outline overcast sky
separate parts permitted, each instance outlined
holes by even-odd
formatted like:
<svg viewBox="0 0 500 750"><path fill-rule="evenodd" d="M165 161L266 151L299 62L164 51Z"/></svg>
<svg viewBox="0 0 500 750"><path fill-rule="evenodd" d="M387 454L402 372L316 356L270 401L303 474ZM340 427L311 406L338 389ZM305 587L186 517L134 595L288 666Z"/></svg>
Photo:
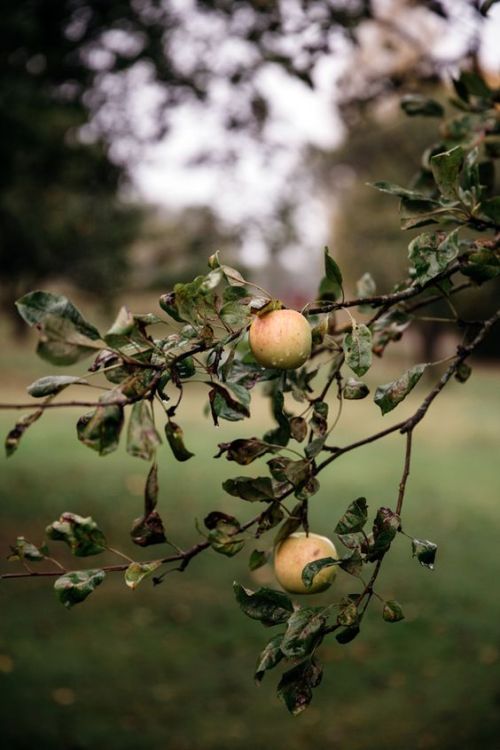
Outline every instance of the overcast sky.
<svg viewBox="0 0 500 750"><path fill-rule="evenodd" d="M176 209L192 205L210 205L228 223L236 225L258 219L261 224L272 221L278 199L295 188L293 182L307 143L331 150L343 140L344 130L335 106L336 81L354 64L347 46L344 53L324 59L314 74L316 89L312 90L299 81L289 79L281 69L270 65L260 76L257 87L272 100L271 116L264 132L267 150L244 134L231 135L239 158L228 169L206 164L193 165L200 153L208 150L215 155L227 145L228 135L224 128L221 115L229 94L221 83L218 93L220 111L193 104L183 106L173 115L171 134L163 141L146 148L133 173L136 189L146 200ZM444 60L457 58L474 29L470 17L462 10L463 4L455 0L448 4L454 12L453 33L449 33L449 26L430 28L423 22L414 25L411 32L431 43L434 55ZM328 211L322 199L308 186L307 197L297 215L301 246L321 249L328 237ZM482 33L481 58L490 71L500 71L500 6L493 6ZM246 262L255 265L263 264L267 258L265 242L257 231L246 233ZM147 112L154 111L156 92L151 86L138 85L135 106L147 128ZM368 29L365 40L366 52L379 67L392 64L384 58L385 50L369 48L379 42L370 38ZM380 7L390 13L395 0L379 0Z"/></svg>

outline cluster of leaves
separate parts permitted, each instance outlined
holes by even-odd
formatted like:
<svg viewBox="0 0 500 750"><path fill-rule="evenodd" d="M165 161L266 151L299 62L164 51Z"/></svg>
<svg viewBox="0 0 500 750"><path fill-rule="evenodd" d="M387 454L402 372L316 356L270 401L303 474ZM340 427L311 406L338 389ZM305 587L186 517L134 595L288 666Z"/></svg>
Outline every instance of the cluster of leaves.
<svg viewBox="0 0 500 750"><path fill-rule="evenodd" d="M451 376L464 383L471 373L466 360L500 317L499 312L487 321L461 321L451 297L495 278L500 274L500 198L494 194L494 160L500 156L499 94L473 73L463 73L455 83L459 115L441 122L440 140L424 154L421 168L409 190L389 183L375 183L378 188L400 198L402 225L405 230L437 225L436 229L419 234L409 242L409 275L390 293L377 295L374 281L368 273L359 280L357 298L345 299L342 271L326 248L317 299L302 310L311 323L313 347L308 363L293 371L261 367L250 351L247 332L254 317L280 308L281 304L212 255L207 273L164 294L158 303L169 319L155 314L133 314L124 306L107 332L99 332L64 296L38 291L23 296L16 305L23 319L39 331L38 355L53 365L67 366L92 357L86 374L46 376L29 386L28 393L41 404L18 421L5 440L7 455L14 454L26 430L50 408L67 404L92 407L77 420L77 438L102 457L117 449L125 425L127 453L149 463L142 514L132 522L131 539L140 547L171 543L158 510L158 462L165 441L175 460L186 462L193 458L176 417L186 388L193 381L207 387L206 413L216 426L220 420L239 421L250 418L252 389L262 383L274 423L263 435L221 443L216 457L244 467L265 459L265 468L250 476L237 474L223 481L223 490L239 501L243 513L249 502L259 511L247 521L216 509L205 517L200 540L189 549L142 562L132 560L89 570L61 571L44 544L39 549L19 536L10 559L21 560L28 572L9 576L33 574L29 564L46 560L55 565L56 594L67 608L85 600L110 571L124 571L126 584L132 589L149 576L159 584L165 573L153 575L162 565L184 570L192 558L207 549L231 558L251 542L250 571L268 562L273 547L299 528L309 530L308 513L310 499L320 491L319 474L342 454L399 430L407 436L407 451L399 493L392 507L378 507L369 532L366 499L353 501L334 529L347 554L313 561L301 574L307 588L321 569L334 565L363 583L362 590L322 607L298 607L282 592L264 588L254 592L235 584L236 599L246 614L266 625L285 625L285 630L270 640L259 658L256 679L282 661L289 663L277 690L292 713L299 713L308 704L322 674L315 651L330 632L344 645L358 635L367 606L375 593L374 586L381 565L401 527L401 514L411 455L411 433ZM424 306L444 299L463 339L445 372L411 418L340 449L328 441L340 418L344 401L365 399L371 390L363 378L390 343L399 340ZM113 551L92 519L65 513L46 530L49 540L65 542L77 558ZM396 409L432 363L420 363L375 388L373 400L384 415ZM94 376L106 387L96 402L57 400L63 391L91 387ZM415 96L402 102L408 114L443 118L443 106ZM424 567L433 568L437 546L426 540L412 539L412 553ZM384 620L394 623L404 617L398 602L381 600ZM276 528L272 541L265 549L255 549L255 541ZM159 426L154 404L161 407L164 423ZM347 325L338 322L339 310L346 314Z"/></svg>

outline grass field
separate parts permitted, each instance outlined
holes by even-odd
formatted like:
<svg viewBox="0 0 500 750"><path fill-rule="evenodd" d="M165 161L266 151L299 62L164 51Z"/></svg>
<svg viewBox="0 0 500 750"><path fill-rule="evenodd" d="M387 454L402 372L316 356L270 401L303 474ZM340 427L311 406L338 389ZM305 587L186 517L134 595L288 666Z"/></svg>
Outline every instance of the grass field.
<svg viewBox="0 0 500 750"><path fill-rule="evenodd" d="M232 599L231 582L236 579L247 585L274 584L270 569L248 573L247 560L254 543L230 560L211 551L197 558L184 574L173 573L156 589L146 582L134 593L125 588L120 574L110 575L88 601L68 613L55 599L49 580L3 581L0 586L0 713L2 745L7 750L37 748L59 750L221 750L271 747L275 750L349 749L353 750L498 748L500 725L500 554L498 382L496 371L478 368L466 387L451 383L415 434L414 460L405 508L404 527L411 534L435 541L439 546L437 569L430 573L411 558L408 540L399 537L384 565L378 589L385 598L397 597L406 612L406 621L392 626L383 622L375 601L360 638L345 647L329 641L320 650L326 673L309 710L293 720L274 696L278 669L257 689L252 678L255 658L271 633L243 616ZM142 486L148 465L123 450L103 459L75 441L74 424L79 411L49 413L28 432L17 455L2 461L0 555L5 559L9 543L20 533L39 543L45 525L66 510L95 517L112 543L144 560L149 553L124 544L132 518L140 514ZM172 540L185 547L197 540L193 519L215 509L233 512L243 520L256 510L221 492L222 479L241 473L240 467L212 459L217 442L236 436L260 434L269 423L266 411L258 403L254 422L213 429L202 415L201 393L195 392L179 418L196 458L179 465L162 447L160 508ZM322 478L321 492L312 501L312 529L329 535L347 504L361 493L367 496L371 510L394 503L403 461L403 442L398 435L340 458ZM391 414L382 420L374 404L350 403L335 439L340 445L392 421ZM20 398L19 386L49 369L16 350L3 374L3 390L11 400ZM429 385L423 383L395 419L411 411ZM0 424L3 435L15 420L13 413L1 412ZM381 382L376 367L368 382ZM12 564L0 563L1 570L12 570ZM338 583L346 592L351 580Z"/></svg>

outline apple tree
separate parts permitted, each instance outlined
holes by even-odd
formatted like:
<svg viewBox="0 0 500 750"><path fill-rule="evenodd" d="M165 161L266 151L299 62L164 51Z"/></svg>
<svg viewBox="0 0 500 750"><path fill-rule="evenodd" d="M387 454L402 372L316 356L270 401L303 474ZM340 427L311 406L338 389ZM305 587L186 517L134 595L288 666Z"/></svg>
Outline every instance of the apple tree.
<svg viewBox="0 0 500 750"><path fill-rule="evenodd" d="M77 440L103 457L117 449L121 438L129 454L148 463L143 505L131 526L131 539L140 548L133 560L124 555L94 519L68 511L47 523L45 544L38 546L21 536L12 541L11 559L20 569L1 575L4 582L26 577L54 579L55 596L68 609L84 602L108 575L123 575L125 586L159 585L170 570L186 571L192 560L210 550L227 557L246 554L252 571L274 558L284 590L264 587L254 591L234 582L234 597L243 614L270 629L254 673L257 682L279 665L278 693L292 715L304 711L321 679L321 643L333 637L341 648L360 635L369 606L375 604L386 624L404 619L404 609L398 601L386 599L377 579L398 534L407 538L408 554L430 571L435 567L437 548L424 529L407 529L404 514L405 493L411 468L413 440L437 397L452 379L464 384L471 374L469 360L500 319L500 309L481 319L463 319L459 303L470 292L494 283L500 272L500 195L495 194L495 162L500 156L500 95L478 73L464 72L455 81L449 108L417 94L405 97L400 104L408 116L434 117L439 124L435 141L424 151L419 170L407 188L381 180L370 186L398 200L402 230L412 230L406 276L391 290L378 292L367 268L354 299L344 295L342 271L327 248L317 297L299 311L284 310L281 302L225 264L217 253L209 257L207 273L160 296L161 313L136 314L123 307L107 331L100 331L64 296L42 291L29 292L16 302L19 314L40 333L37 353L50 364L63 367L85 360L91 363L81 375L48 375L27 386L34 401L0 407L27 410L6 436L7 457L16 453L27 429L53 409L80 406L83 412L76 424ZM252 391L261 387L270 404L273 421L263 435L220 443L216 459L245 467L264 458L251 477L230 470L222 489L234 498L234 516L214 508L205 518L191 547L182 550L169 536L162 517L157 467L167 446L177 461L196 461L182 427L183 393L192 380L206 387L206 408L213 422L251 420ZM336 546L327 538L311 546L317 535L309 531L309 505L320 500L321 474L348 452L361 450L395 432L401 435L402 465L400 482L382 508L370 504L369 491L337 510ZM446 324L454 323L460 342L444 361L416 362L371 393L363 379L375 357L382 357L436 301L447 307ZM342 446L336 443L334 431L350 401L372 398L381 412L381 429ZM441 368L425 398L409 418L387 422L425 372L437 366ZM73 386L90 386L97 382L105 388L98 399L78 400L70 396ZM323 591L324 604L312 607L290 598L289 593ZM77 560L69 570L57 559L58 542L67 545ZM349 576L353 592L342 598L335 595L335 576ZM95 561L106 550L117 555L116 565L100 565ZM300 554L284 553L292 539Z"/></svg>

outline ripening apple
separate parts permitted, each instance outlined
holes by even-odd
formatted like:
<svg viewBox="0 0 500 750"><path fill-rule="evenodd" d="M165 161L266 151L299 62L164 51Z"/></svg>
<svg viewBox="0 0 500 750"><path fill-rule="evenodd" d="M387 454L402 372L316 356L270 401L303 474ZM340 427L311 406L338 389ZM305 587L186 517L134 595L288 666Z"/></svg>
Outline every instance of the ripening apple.
<svg viewBox="0 0 500 750"><path fill-rule="evenodd" d="M305 566L312 561L328 557L338 558L337 551L333 543L329 538L310 532L307 536L306 532L295 532L289 536L277 545L274 552L274 572L279 583L287 592L295 594L311 594L321 592L329 588L336 576L336 565L322 569L314 576L311 587L307 588L302 579L302 572Z"/></svg>
<svg viewBox="0 0 500 750"><path fill-rule="evenodd" d="M312 338L310 325L305 317L296 310L287 309L271 311L255 318L250 327L249 336L250 348L257 362L267 368L290 369L295 369L304 364L311 354Z"/></svg>

